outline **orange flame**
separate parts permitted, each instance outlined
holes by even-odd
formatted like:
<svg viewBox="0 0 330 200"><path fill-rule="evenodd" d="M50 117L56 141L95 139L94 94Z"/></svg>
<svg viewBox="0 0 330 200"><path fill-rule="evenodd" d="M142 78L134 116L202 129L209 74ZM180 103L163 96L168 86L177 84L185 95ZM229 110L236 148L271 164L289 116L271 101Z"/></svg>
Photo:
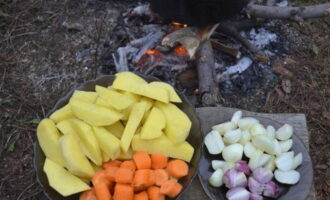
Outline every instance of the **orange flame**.
<svg viewBox="0 0 330 200"><path fill-rule="evenodd" d="M178 47L174 50L174 54L177 55L188 55L188 53L184 46L180 46Z"/></svg>
<svg viewBox="0 0 330 200"><path fill-rule="evenodd" d="M172 22L171 24L175 26L184 27L188 27L188 25L186 24L181 23L177 22Z"/></svg>
<svg viewBox="0 0 330 200"><path fill-rule="evenodd" d="M159 55L162 53L160 51L153 49L148 49L146 52L146 54L151 55Z"/></svg>

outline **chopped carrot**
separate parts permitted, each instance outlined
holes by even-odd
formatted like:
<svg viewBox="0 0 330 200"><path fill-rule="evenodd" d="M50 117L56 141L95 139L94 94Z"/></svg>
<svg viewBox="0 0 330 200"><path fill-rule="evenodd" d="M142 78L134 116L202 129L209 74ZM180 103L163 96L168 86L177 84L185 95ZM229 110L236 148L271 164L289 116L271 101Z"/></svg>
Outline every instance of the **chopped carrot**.
<svg viewBox="0 0 330 200"><path fill-rule="evenodd" d="M133 200L133 199L134 194L133 187L127 184L125 184L117 183L115 187L115 189L113 199L116 200Z"/></svg>
<svg viewBox="0 0 330 200"><path fill-rule="evenodd" d="M130 160L129 161L125 161L121 163L120 167L123 168L128 168L132 170L134 172L136 170L136 166L134 162L135 161Z"/></svg>
<svg viewBox="0 0 330 200"><path fill-rule="evenodd" d="M155 184L158 186L160 186L169 179L169 176L166 170L162 169L156 169L155 171L154 169L155 177Z"/></svg>
<svg viewBox="0 0 330 200"><path fill-rule="evenodd" d="M105 170L101 170L101 171L96 172L93 177L92 180L93 185L97 185L99 183L106 183L106 184L109 188L111 184L111 182L108 178L106 174L106 171Z"/></svg>
<svg viewBox="0 0 330 200"><path fill-rule="evenodd" d="M168 162L168 157L164 155L160 154L151 154L151 162L152 160L151 168L156 169L161 169L166 167Z"/></svg>
<svg viewBox="0 0 330 200"><path fill-rule="evenodd" d="M122 162L118 160L111 160L102 164L102 167L105 169L111 166L114 166L119 167L120 166Z"/></svg>
<svg viewBox="0 0 330 200"><path fill-rule="evenodd" d="M155 175L155 171L153 170L148 169L148 173L149 173L148 177L148 181L146 186L149 187L155 185L156 181Z"/></svg>
<svg viewBox="0 0 330 200"><path fill-rule="evenodd" d="M115 178L115 182L120 183L127 184L131 184L133 181L134 176L134 172L129 168L124 168L120 167L116 172Z"/></svg>
<svg viewBox="0 0 330 200"><path fill-rule="evenodd" d="M148 195L146 191L144 191L139 193L138 193L134 195L134 200L148 200Z"/></svg>
<svg viewBox="0 0 330 200"><path fill-rule="evenodd" d="M182 189L182 185L174 181L169 180L162 184L162 185L160 189L160 193L166 195L171 198L173 198L177 196L181 191Z"/></svg>
<svg viewBox="0 0 330 200"><path fill-rule="evenodd" d="M112 199L108 186L104 183L99 183L100 184L96 184L94 187L97 198L97 200L110 200Z"/></svg>
<svg viewBox="0 0 330 200"><path fill-rule="evenodd" d="M137 169L150 169L151 167L151 159L147 152L142 151L140 152L138 152L133 155L133 159L136 165Z"/></svg>
<svg viewBox="0 0 330 200"><path fill-rule="evenodd" d="M110 166L106 168L105 173L105 174L108 179L108 180L113 181L115 181L116 173L119 168L119 167L114 166Z"/></svg>
<svg viewBox="0 0 330 200"><path fill-rule="evenodd" d="M81 194L79 198L79 200L97 200L96 193L95 195L94 189L89 189L91 190L87 190L82 193Z"/></svg>
<svg viewBox="0 0 330 200"><path fill-rule="evenodd" d="M185 176L188 175L189 168L186 162L185 162L181 160L173 160L169 162L167 166L167 170L170 176L174 177L175 178L180 178Z"/></svg>
<svg viewBox="0 0 330 200"><path fill-rule="evenodd" d="M150 173L148 169L141 169L136 171L134 176L133 183L134 191L140 191L145 190L148 184L149 178Z"/></svg>
<svg viewBox="0 0 330 200"><path fill-rule="evenodd" d="M160 193L160 188L155 186L151 186L153 187L149 187L147 191L148 195L150 200L164 200L165 198L165 196L164 195Z"/></svg>

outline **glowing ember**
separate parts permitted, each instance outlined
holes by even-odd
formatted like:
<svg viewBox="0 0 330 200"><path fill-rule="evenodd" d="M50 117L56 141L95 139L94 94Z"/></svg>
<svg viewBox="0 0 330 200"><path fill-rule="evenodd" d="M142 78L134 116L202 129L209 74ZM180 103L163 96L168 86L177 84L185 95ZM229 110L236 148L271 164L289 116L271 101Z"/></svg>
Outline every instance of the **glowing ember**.
<svg viewBox="0 0 330 200"><path fill-rule="evenodd" d="M188 27L188 25L187 24L183 24L178 22L172 22L171 24L175 26L184 27Z"/></svg>
<svg viewBox="0 0 330 200"><path fill-rule="evenodd" d="M161 55L161 52L157 50L153 49L148 49L146 53L146 54L151 55Z"/></svg>
<svg viewBox="0 0 330 200"><path fill-rule="evenodd" d="M188 55L188 53L184 46L180 46L178 47L174 50L174 54L179 56L180 55Z"/></svg>
<svg viewBox="0 0 330 200"><path fill-rule="evenodd" d="M198 94L200 94L200 92L199 88L197 88L192 92L197 95Z"/></svg>

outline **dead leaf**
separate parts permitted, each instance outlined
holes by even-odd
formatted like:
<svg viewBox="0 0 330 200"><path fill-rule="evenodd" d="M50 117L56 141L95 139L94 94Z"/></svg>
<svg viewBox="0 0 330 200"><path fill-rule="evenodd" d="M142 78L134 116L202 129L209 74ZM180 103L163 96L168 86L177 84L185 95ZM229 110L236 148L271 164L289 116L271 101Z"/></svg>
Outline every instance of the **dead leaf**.
<svg viewBox="0 0 330 200"><path fill-rule="evenodd" d="M179 43L184 46L188 53L191 58L194 56L197 49L198 48L201 41L197 35L195 29L194 29L190 27L185 27L187 28L182 28L167 35L162 41L162 45L173 47L178 43Z"/></svg>
<svg viewBox="0 0 330 200"><path fill-rule="evenodd" d="M292 85L290 80L289 79L286 79L282 80L282 85L281 83L282 87L282 90L286 93L288 94L291 93Z"/></svg>
<svg viewBox="0 0 330 200"><path fill-rule="evenodd" d="M272 65L272 67L273 71L281 75L286 77L291 78L293 77L293 73L283 66L282 62L280 61L282 60L275 60Z"/></svg>

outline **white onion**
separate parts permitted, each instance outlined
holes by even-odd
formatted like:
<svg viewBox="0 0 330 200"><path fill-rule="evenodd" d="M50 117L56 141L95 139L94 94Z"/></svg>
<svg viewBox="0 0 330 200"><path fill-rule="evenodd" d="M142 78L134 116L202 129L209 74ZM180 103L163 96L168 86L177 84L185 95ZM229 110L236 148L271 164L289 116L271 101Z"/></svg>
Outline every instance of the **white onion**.
<svg viewBox="0 0 330 200"><path fill-rule="evenodd" d="M213 172L213 173L209 179L209 183L214 187L219 187L223 185L223 177L224 173L223 173L222 169L217 169L217 170Z"/></svg>
<svg viewBox="0 0 330 200"><path fill-rule="evenodd" d="M253 125L258 123L260 122L256 119L251 117L245 117L247 118L243 118L238 121L238 127L243 130L247 130L248 129Z"/></svg>
<svg viewBox="0 0 330 200"><path fill-rule="evenodd" d="M277 139L273 139L274 143L273 141L274 145L274 149L275 155L278 155L282 153L282 149L280 144Z"/></svg>
<svg viewBox="0 0 330 200"><path fill-rule="evenodd" d="M236 125L238 122L242 117L242 111L236 111L233 115L231 119L231 122L234 122Z"/></svg>
<svg viewBox="0 0 330 200"><path fill-rule="evenodd" d="M281 152L283 153L288 151L292 148L293 142L293 140L291 139L287 139L289 140L281 141L279 143L281 148Z"/></svg>
<svg viewBox="0 0 330 200"><path fill-rule="evenodd" d="M275 164L275 158L273 155L266 164L265 166L264 164L264 168L268 169L272 171L274 171L275 167L276 167Z"/></svg>
<svg viewBox="0 0 330 200"><path fill-rule="evenodd" d="M204 140L204 142L207 148L209 153L214 155L219 154L223 151L224 147L224 142L223 144L222 138L218 131L214 131L214 130L207 134Z"/></svg>
<svg viewBox="0 0 330 200"><path fill-rule="evenodd" d="M270 125L268 126L267 127L267 134L270 138L274 139L275 137L275 133L276 131L274 127Z"/></svg>
<svg viewBox="0 0 330 200"><path fill-rule="evenodd" d="M293 185L297 183L299 181L300 177L300 173L294 170L287 171L275 170L274 175L275 175L275 179L279 182L284 184L288 184Z"/></svg>
<svg viewBox="0 0 330 200"><path fill-rule="evenodd" d="M241 135L241 139L240 137L239 144L240 142L243 146L244 145L250 141L251 139L251 133L250 135L249 131L245 131L247 130L241 132L242 134Z"/></svg>
<svg viewBox="0 0 330 200"><path fill-rule="evenodd" d="M212 129L217 131L222 135L226 133L228 131L233 130L237 128L237 125L233 122L224 122L226 123L222 123L212 127Z"/></svg>
<svg viewBox="0 0 330 200"><path fill-rule="evenodd" d="M267 133L267 131L262 124L257 123L253 125L249 128L249 132L250 131L252 137L258 135L268 134Z"/></svg>
<svg viewBox="0 0 330 200"><path fill-rule="evenodd" d="M285 153L281 153L280 156L279 154L275 160L276 167L281 170L284 171L288 171L293 169L294 165L294 159L293 152L287 152Z"/></svg>
<svg viewBox="0 0 330 200"><path fill-rule="evenodd" d="M291 138L293 134L293 127L291 125L287 124L285 124L276 131L276 138L282 141L285 140L287 140Z"/></svg>
<svg viewBox="0 0 330 200"><path fill-rule="evenodd" d="M303 156L302 153L298 153L294 158L294 159L293 169L295 169L302 164L303 160Z"/></svg>
<svg viewBox="0 0 330 200"><path fill-rule="evenodd" d="M213 169L216 170L223 167L226 163L225 161L221 160L212 160L211 163Z"/></svg>
<svg viewBox="0 0 330 200"><path fill-rule="evenodd" d="M248 142L244 145L244 155L249 158L251 158L256 151L257 150L253 145L252 143Z"/></svg>
<svg viewBox="0 0 330 200"><path fill-rule="evenodd" d="M234 162L236 162L242 159L243 153L243 146L240 144L232 144L228 146L226 146L223 150L222 155L225 161Z"/></svg>
<svg viewBox="0 0 330 200"><path fill-rule="evenodd" d="M275 149L273 140L266 135L262 134L264 135L255 135L252 139L252 144L257 148L268 153L269 154L274 155L275 153Z"/></svg>
<svg viewBox="0 0 330 200"><path fill-rule="evenodd" d="M242 133L240 129L237 129L229 131L224 134L224 141L228 144L232 144L236 143L240 140Z"/></svg>

